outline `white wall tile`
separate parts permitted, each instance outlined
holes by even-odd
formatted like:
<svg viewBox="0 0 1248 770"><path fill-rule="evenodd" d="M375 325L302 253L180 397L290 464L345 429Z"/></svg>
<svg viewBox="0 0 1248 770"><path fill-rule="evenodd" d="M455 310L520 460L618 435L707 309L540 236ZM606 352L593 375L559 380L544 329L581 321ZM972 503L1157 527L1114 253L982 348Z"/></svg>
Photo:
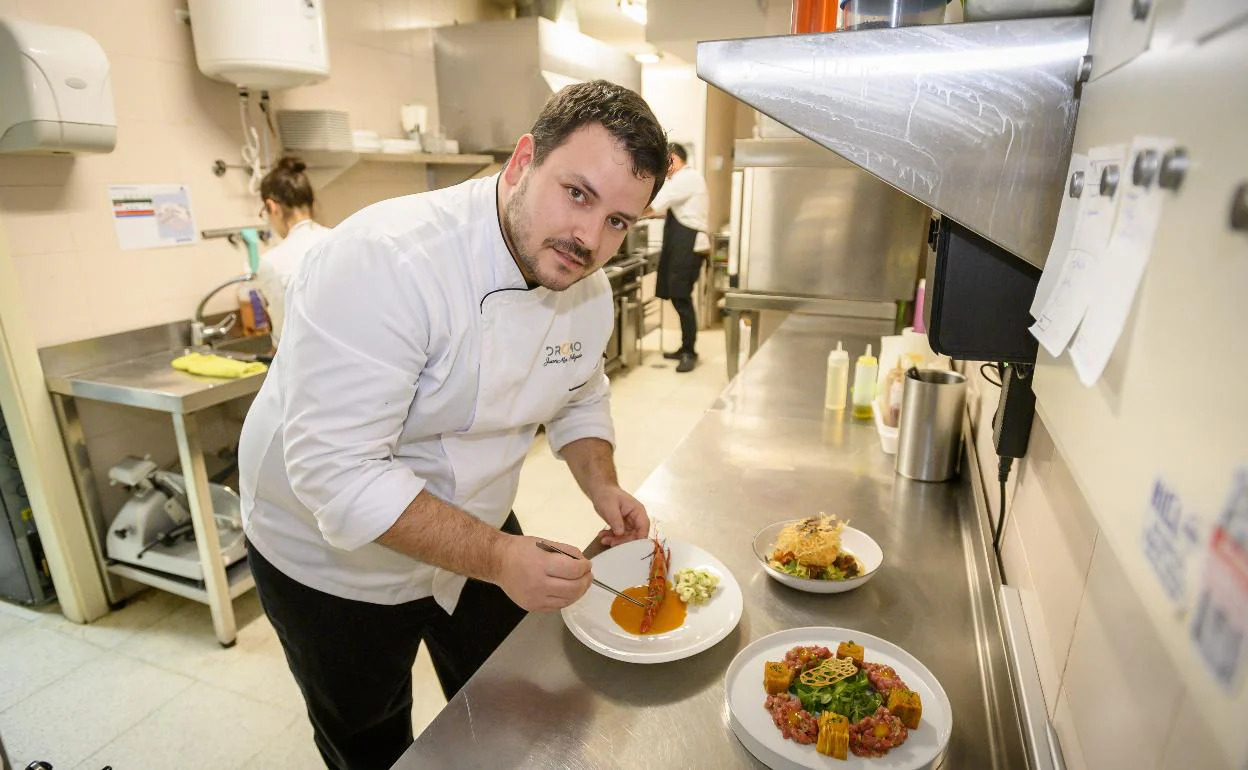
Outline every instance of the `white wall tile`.
<svg viewBox="0 0 1248 770"><path fill-rule="evenodd" d="M1231 770L1231 761L1221 753L1220 743L1202 719L1200 707L1191 702L1191 695L1183 694L1160 767L1164 770L1190 770L1197 768L1204 770Z"/></svg>
<svg viewBox="0 0 1248 770"><path fill-rule="evenodd" d="M1059 672L1063 669L1074 632L1097 531L1092 515L1080 498L1073 501L1068 495L1052 496L1052 472L1044 485L1036 474L1023 473L1018 499L1027 499L1027 505L1016 504L1005 526L1016 528L1024 545L1036 592L1048 631L1051 655ZM1054 468L1063 461L1055 457Z"/></svg>
<svg viewBox="0 0 1248 770"><path fill-rule="evenodd" d="M1085 761L1091 768L1157 768L1181 699L1181 680L1121 566L1104 540L1094 549L1091 567L1063 681Z"/></svg>
<svg viewBox="0 0 1248 770"><path fill-rule="evenodd" d="M411 32L418 24L409 0L380 0L381 28L379 37L380 47L399 54L410 55L412 51L412 39Z"/></svg>
<svg viewBox="0 0 1248 770"><path fill-rule="evenodd" d="M1067 770L1085 770L1089 767L1085 760L1079 738L1079 731L1070 710L1070 705L1066 693L1062 689L1053 718L1053 727L1058 736L1061 747L1063 761Z"/></svg>
<svg viewBox="0 0 1248 770"><path fill-rule="evenodd" d="M382 26L381 4L376 0L326 0L326 14L327 34L331 41L338 40L358 44L376 43ZM331 58L334 51L331 46Z"/></svg>
<svg viewBox="0 0 1248 770"><path fill-rule="evenodd" d="M1031 646L1048 714L1052 717L1057 705L1062 670L1065 665L1065 653L1059 658L1055 653L1054 648L1031 571L1023 541L1017 526L1008 526L1002 539L1002 559L1005 583L1019 591ZM1029 496L1025 488L1023 492L1015 502L1013 515L1018 516L1021 509L1043 503L1043 496Z"/></svg>
<svg viewBox="0 0 1248 770"><path fill-rule="evenodd" d="M62 186L66 184L73 170L75 159L63 156L9 155L0 155L0 185L8 187L49 186Z"/></svg>
<svg viewBox="0 0 1248 770"><path fill-rule="evenodd" d="M91 289L83 280L78 268L79 256L75 251L55 254L37 254L14 258L13 263L22 291L23 304L38 346L44 346L73 339L75 331L90 320L90 311L86 299Z"/></svg>
<svg viewBox="0 0 1248 770"><path fill-rule="evenodd" d="M162 68L169 65L132 55L113 55L109 57L110 77L118 126L126 126L134 122L160 122L165 118L164 105L169 98L177 98L162 78Z"/></svg>
<svg viewBox="0 0 1248 770"><path fill-rule="evenodd" d="M6 228L9 234L9 245L14 256L19 256L68 252L74 250L75 245L64 203L64 188L45 186L24 186L20 187L0 187L0 216L4 217Z"/></svg>

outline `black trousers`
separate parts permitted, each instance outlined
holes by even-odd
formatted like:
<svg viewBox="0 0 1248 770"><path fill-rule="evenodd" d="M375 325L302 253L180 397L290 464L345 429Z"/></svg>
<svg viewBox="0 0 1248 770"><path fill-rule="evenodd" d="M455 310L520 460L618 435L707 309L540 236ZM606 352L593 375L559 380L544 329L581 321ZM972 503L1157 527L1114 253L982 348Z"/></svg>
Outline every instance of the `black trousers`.
<svg viewBox="0 0 1248 770"><path fill-rule="evenodd" d="M442 690L449 700L526 615L498 586L469 579L453 615L448 615L431 597L397 605L382 605L344 599L312 589L290 578L265 559L255 548L249 548L249 561L261 603L280 640L290 668L304 696L317 747L328 768L335 770L389 770L413 741L411 714L413 702L412 670L421 641L427 644ZM513 513L501 529L514 535L522 532Z"/></svg>
<svg viewBox="0 0 1248 770"><path fill-rule="evenodd" d="M691 295L681 297L672 297L670 300L679 317L682 343L680 351L686 353L695 353L695 348L697 332L697 322L694 304Z"/></svg>

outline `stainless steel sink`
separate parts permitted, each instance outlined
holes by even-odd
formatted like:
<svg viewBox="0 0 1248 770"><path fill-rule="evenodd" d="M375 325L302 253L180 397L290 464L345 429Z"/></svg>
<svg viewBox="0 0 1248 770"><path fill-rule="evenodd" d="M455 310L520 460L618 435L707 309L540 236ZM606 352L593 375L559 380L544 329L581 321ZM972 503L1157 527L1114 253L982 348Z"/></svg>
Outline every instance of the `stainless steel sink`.
<svg viewBox="0 0 1248 770"><path fill-rule="evenodd" d="M264 356L270 354L273 348L271 336L266 334L261 336L229 338L215 341L209 346L213 352L224 355L229 355L235 353L244 355L237 357L242 357L259 355Z"/></svg>
<svg viewBox="0 0 1248 770"><path fill-rule="evenodd" d="M40 353L49 390L54 393L169 412L186 414L258 391L265 378L264 373L228 380L196 376L172 368L171 361L191 350L189 320L43 349ZM198 350L250 361L271 352L271 337L266 335L249 338L227 338L210 347L204 346Z"/></svg>

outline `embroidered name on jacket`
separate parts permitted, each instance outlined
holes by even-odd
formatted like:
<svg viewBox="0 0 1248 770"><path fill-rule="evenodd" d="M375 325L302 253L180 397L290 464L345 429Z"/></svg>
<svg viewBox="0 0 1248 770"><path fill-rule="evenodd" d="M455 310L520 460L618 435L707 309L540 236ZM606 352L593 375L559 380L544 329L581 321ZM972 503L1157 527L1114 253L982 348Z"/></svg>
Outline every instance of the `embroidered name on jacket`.
<svg viewBox="0 0 1248 770"><path fill-rule="evenodd" d="M545 357L544 366L565 364L577 361L583 357L581 341L573 341L559 344L545 346Z"/></svg>

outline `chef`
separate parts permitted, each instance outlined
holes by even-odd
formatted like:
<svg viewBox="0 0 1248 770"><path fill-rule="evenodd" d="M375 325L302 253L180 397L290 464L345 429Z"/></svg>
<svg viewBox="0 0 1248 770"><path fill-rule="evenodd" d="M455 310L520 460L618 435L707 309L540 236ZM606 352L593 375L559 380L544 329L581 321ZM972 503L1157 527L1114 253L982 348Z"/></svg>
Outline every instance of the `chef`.
<svg viewBox="0 0 1248 770"><path fill-rule="evenodd" d="M306 165L301 159L285 155L261 181L262 216L282 240L262 255L257 273L257 282L267 302L273 342L276 347L284 326L286 289L307 253L329 230L314 221L312 217L315 199L310 181L305 173Z"/></svg>
<svg viewBox="0 0 1248 770"><path fill-rule="evenodd" d="M629 89L599 81L569 86L553 96L498 175L445 189L376 203L347 219L310 252L289 290L285 332L274 365L246 419L240 449L243 514L257 590L306 702L317 746L329 768L389 768L411 742L412 668L420 643L427 643L442 689L451 698L528 611L553 611L575 602L590 587L590 564L572 544L559 545L576 558L542 551L511 514L522 462L540 425L606 526L600 540L609 546L647 536L650 522L643 506L619 486L613 459L613 432L602 358L614 323L610 284L600 269L663 185L668 163L665 135L644 101Z"/></svg>
<svg viewBox="0 0 1248 770"><path fill-rule="evenodd" d="M670 161L668 181L643 215L648 218L664 217L663 237L657 271L656 296L671 301L680 321L682 344L678 350L663 353L663 358L679 360L675 371L682 374L692 371L697 361L696 349L697 321L692 295L704 255L709 251L709 240L706 233L709 214L708 188L701 174L688 165L687 150L681 145L673 142L670 146Z"/></svg>

